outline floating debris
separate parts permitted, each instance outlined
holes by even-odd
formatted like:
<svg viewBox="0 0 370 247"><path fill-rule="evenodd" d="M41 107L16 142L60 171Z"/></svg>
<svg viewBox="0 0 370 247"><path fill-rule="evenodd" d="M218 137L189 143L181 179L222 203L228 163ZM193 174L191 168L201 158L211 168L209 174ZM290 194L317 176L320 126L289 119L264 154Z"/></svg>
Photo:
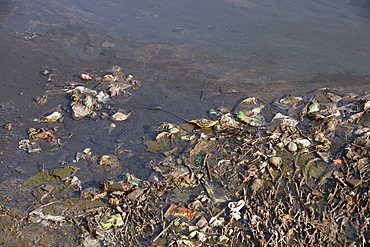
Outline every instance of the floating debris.
<svg viewBox="0 0 370 247"><path fill-rule="evenodd" d="M36 153L42 151L42 149L36 142L32 142L28 139L22 139L24 140L20 140L18 146L19 144L19 149L20 149L27 151L29 153Z"/></svg>
<svg viewBox="0 0 370 247"><path fill-rule="evenodd" d="M297 103L303 100L303 98L298 96L289 95L279 100L280 103L282 104L286 104Z"/></svg>
<svg viewBox="0 0 370 247"><path fill-rule="evenodd" d="M52 145L57 145L57 140L53 133L52 132L54 131L41 128L37 129L31 128L28 131L28 135L30 140L46 140Z"/></svg>
<svg viewBox="0 0 370 247"><path fill-rule="evenodd" d="M105 192L112 193L110 192L120 191L125 192L130 191L134 188L133 187L132 185L127 183L123 183L111 181L106 181L108 182L100 183L100 189Z"/></svg>
<svg viewBox="0 0 370 247"><path fill-rule="evenodd" d="M92 160L96 159L97 160L93 162L92 168L97 171L110 171L118 168L119 164L118 158L114 155L102 155L98 157L93 157Z"/></svg>
<svg viewBox="0 0 370 247"><path fill-rule="evenodd" d="M34 99L34 103L37 105L42 105L46 104L48 100L48 96L46 95L41 95L43 96L35 97Z"/></svg>
<svg viewBox="0 0 370 247"><path fill-rule="evenodd" d="M83 74L80 74L80 78L83 80L92 80L92 78L89 74L85 73L81 73Z"/></svg>
<svg viewBox="0 0 370 247"><path fill-rule="evenodd" d="M73 102L71 105L71 106L73 113L73 117L77 120L82 118L88 115L92 114L93 111L81 103L77 103Z"/></svg>
<svg viewBox="0 0 370 247"><path fill-rule="evenodd" d="M12 128L12 124L10 123L8 123L4 125L3 124L3 128L6 130L11 130Z"/></svg>
<svg viewBox="0 0 370 247"><path fill-rule="evenodd" d="M283 124L286 125L293 127L294 127L300 122L292 117L284 115L280 113L277 113L273 118L271 122L277 125Z"/></svg>
<svg viewBox="0 0 370 247"><path fill-rule="evenodd" d="M262 121L255 118L246 116L243 112L238 112L238 114L236 116L236 120L240 122L245 123L251 126L255 127L259 127L264 125L265 123Z"/></svg>
<svg viewBox="0 0 370 247"><path fill-rule="evenodd" d="M111 120L116 121L124 121L128 119L130 117L131 113L130 111L128 114L120 113L122 112L118 112L114 114L110 117Z"/></svg>
<svg viewBox="0 0 370 247"><path fill-rule="evenodd" d="M198 127L205 128L211 127L217 124L218 122L218 120L214 121L203 118L203 119L190 120L189 123L196 124Z"/></svg>
<svg viewBox="0 0 370 247"><path fill-rule="evenodd" d="M164 216L165 218L178 217L182 217L188 219L186 220L191 220L192 218L196 213L196 211L193 211L189 209L181 207L182 206L176 206L178 205L171 204L167 211L165 212Z"/></svg>
<svg viewBox="0 0 370 247"><path fill-rule="evenodd" d="M57 112L54 112L47 116L40 119L41 122L48 123L53 123L57 121L62 118L62 114L60 112L56 111Z"/></svg>
<svg viewBox="0 0 370 247"><path fill-rule="evenodd" d="M334 246L365 245L369 243L369 194L370 168L369 164L370 148L370 96L339 95L327 88L313 91L302 97L289 95L273 102L279 109L265 105L256 97L243 98L233 107L216 107L207 113L211 120L203 117L178 124L166 122L154 125L143 139L152 160L145 165L147 173L141 171L142 167L123 174L119 173L122 160L136 155L121 141L110 154L94 155L89 147L76 153L74 158L62 162L63 166L37 173L22 184L30 188L39 208L30 210L27 218L19 217L30 223L47 225L47 220L64 227L69 224L76 229L82 229L83 243L92 246L137 246L146 241L146 245L161 246L171 245L188 246L217 245L244 246L302 246L308 243L317 246ZM33 125L62 121L65 112L70 112L73 119L78 120L87 116L101 123L110 135L119 123L105 123L111 121L126 121L131 115L131 110L127 114L116 107L118 102L131 97L131 92L142 84L131 75L125 76L120 67L114 65L108 73L92 77L86 73L79 75L84 82L70 83L62 92L68 93L70 110L65 107L52 110ZM28 139L19 140L18 147L29 153L39 153L47 146L61 147L60 135L55 136L58 127L47 129L39 126L28 130ZM73 163L81 162L89 165L92 173L100 172L117 180L111 178L89 188L82 188L81 182L74 174L80 169L67 163L73 159ZM68 190L81 191L78 196L69 194ZM34 103L42 104L44 99L39 97ZM143 153L134 157L141 161ZM60 215L49 214L45 212L59 212ZM85 205L95 205L88 210ZM83 185L94 183L84 181Z"/></svg>
<svg viewBox="0 0 370 247"><path fill-rule="evenodd" d="M114 214L116 215L109 216L107 220L104 221L106 222L100 222L100 223L103 227L108 228L112 226L116 226L119 227L124 225L124 220L123 222L122 215L120 214Z"/></svg>

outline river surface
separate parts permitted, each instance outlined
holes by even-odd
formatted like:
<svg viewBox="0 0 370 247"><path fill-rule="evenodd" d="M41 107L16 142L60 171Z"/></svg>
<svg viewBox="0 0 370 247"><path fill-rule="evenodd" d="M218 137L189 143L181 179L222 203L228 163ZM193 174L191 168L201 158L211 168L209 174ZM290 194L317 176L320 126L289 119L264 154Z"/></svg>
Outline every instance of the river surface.
<svg viewBox="0 0 370 247"><path fill-rule="evenodd" d="M327 86L341 94L349 93L366 94L370 92L370 3L365 0L320 0L312 1L262 0L194 0L182 1L158 0L140 1L118 0L101 1L91 0L1 0L0 5L0 105L0 117L1 125L12 123L12 130L1 129L0 183L15 179L25 180L43 169L50 170L72 162L76 154L88 146L94 155L110 154L119 147L124 150L131 150L135 156L121 160L122 164L118 170L106 173L96 172L86 163L77 164L81 169L78 174L84 186L114 178L123 173L140 171L142 178L146 179L150 172L142 169L150 159L159 159L160 155L147 152L143 142L150 137L147 132L151 125L161 122L183 123L187 119L207 117L207 111L217 106L233 107L240 99L254 95L267 104L288 94L302 95L309 91ZM120 66L125 74L131 74L143 83L140 89L131 92L133 96L121 102L116 102L115 108L133 112L128 120L120 123L109 135L105 127L112 121L107 120L84 118L78 121L71 119L68 96L59 92L67 82L81 82L78 75L85 72L102 77L112 66ZM18 148L18 142L27 137L27 130L32 127L49 127L33 121L60 104L65 112L64 122L56 125L61 136L68 136L71 132L73 137L62 139L63 145L59 150L30 154ZM46 105L35 105L33 99L44 94L48 90L52 92ZM17 203L16 194L10 189L1 193L8 203ZM53 71L51 82L41 72L46 69ZM166 111L149 110L144 107L159 106Z"/></svg>

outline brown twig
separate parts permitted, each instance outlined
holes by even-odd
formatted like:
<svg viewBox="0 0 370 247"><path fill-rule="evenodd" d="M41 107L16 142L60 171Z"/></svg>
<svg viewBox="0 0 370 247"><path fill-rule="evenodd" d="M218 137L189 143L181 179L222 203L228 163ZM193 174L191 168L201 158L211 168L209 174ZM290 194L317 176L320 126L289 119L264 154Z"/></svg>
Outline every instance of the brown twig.
<svg viewBox="0 0 370 247"><path fill-rule="evenodd" d="M165 228L158 234L156 238L153 239L153 243L155 242L168 230L174 223L175 222L179 220L179 218L177 218L174 220Z"/></svg>
<svg viewBox="0 0 370 247"><path fill-rule="evenodd" d="M203 166L205 166L207 170L207 172L210 182L213 182L213 180L210 168L208 162L207 162L209 157L211 156L211 153L207 153L209 154L206 154L203 162Z"/></svg>

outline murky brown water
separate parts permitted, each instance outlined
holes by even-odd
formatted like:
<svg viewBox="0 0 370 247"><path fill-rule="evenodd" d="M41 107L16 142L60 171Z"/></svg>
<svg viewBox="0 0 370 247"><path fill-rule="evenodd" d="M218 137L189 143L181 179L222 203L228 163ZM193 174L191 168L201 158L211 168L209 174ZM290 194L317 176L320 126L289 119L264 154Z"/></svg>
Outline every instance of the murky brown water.
<svg viewBox="0 0 370 247"><path fill-rule="evenodd" d="M341 93L351 92L365 94L370 92L370 5L365 1L337 1L331 0L309 1L257 1L253 0L173 1L104 1L27 1L9 0L0 2L0 45L1 49L0 84L0 112L1 124L12 123L14 127L9 131L1 129L1 183L15 178L24 180L42 169L51 169L73 161L75 153L89 146L95 154L111 153L120 142L124 149L132 150L135 154L132 158L123 161L124 165L113 173L95 173L85 163L80 164L79 177L85 185L115 177L119 174L138 170L150 159L159 157L146 151L143 143L147 126L164 121L182 123L182 119L162 111L147 110L140 107L157 105L186 119L206 117L208 109L221 105L231 108L244 96L255 96L268 103L287 94L301 94L320 87L329 87ZM64 140L65 146L57 151L35 154L28 154L18 148L18 141L27 137L27 128L40 126L31 119L37 118L60 103L68 112L68 98L63 94L54 94L46 105L40 106L33 105L33 98L49 90L61 89L65 82L79 82L78 73L91 71L102 76L113 65L122 66L124 74L131 74L142 82L143 86L133 93L131 100L115 106L132 112L132 117L119 125L109 136L105 127L110 121L86 119L75 121L67 114L63 123L59 125L59 132L63 134L74 133L72 138ZM14 205L28 196L21 194L18 199L15 189L2 191L3 203ZM54 76L50 83L40 72L46 69L52 69Z"/></svg>

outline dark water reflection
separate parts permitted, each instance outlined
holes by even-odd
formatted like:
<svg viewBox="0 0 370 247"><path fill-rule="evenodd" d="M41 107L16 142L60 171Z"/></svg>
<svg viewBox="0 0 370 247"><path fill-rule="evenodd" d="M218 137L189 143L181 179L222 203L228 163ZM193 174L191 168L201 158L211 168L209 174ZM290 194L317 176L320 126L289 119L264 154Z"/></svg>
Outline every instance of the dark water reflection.
<svg viewBox="0 0 370 247"><path fill-rule="evenodd" d="M321 0L317 1L232 0L146 1L113 0L107 1L78 0L51 1L9 0L0 2L0 39L1 51L0 82L1 124L12 123L15 127L10 131L1 130L1 182L15 177L24 179L44 168L51 169L72 161L75 153L88 146L97 154L110 153L117 145L117 137L121 138L123 148L134 150L135 156L126 161L121 170L106 174L96 174L89 169L87 164L81 163L80 179L85 183L116 177L119 173L137 171L148 159L160 157L147 152L142 144L145 126L164 121L179 123L184 121L166 112L143 110L140 106L158 105L187 119L205 117L207 110L220 104L232 108L237 100L246 96L256 96L268 103L288 93L299 94L321 87L329 87L341 93L351 92L364 94L370 92L370 5L366 0L348 1ZM32 98L42 95L44 91L58 89L67 81L79 81L76 74L87 71L103 74L113 65L121 66L125 74L132 74L144 83L127 103L117 106L133 112L133 117L126 122L118 124L118 128L108 136L104 127L110 122L86 119L76 122L67 116L59 131L63 133L74 133L73 138L65 141L66 146L55 152L30 155L18 149L18 141L26 137L26 129L38 126L31 120L61 103L67 111L68 98L58 93L44 106L35 106ZM55 75L52 82L48 82L39 72L45 69L53 69ZM19 175L16 168L20 168L26 172Z"/></svg>

